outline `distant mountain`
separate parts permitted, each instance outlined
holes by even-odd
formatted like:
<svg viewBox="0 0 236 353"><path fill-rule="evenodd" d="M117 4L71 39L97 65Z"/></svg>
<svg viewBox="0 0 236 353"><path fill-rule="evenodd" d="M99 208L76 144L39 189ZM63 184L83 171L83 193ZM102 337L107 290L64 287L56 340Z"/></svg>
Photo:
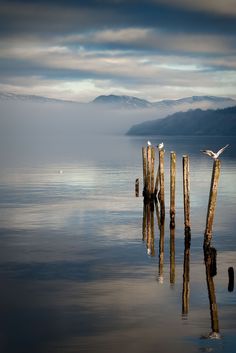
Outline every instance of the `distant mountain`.
<svg viewBox="0 0 236 353"><path fill-rule="evenodd" d="M185 112L178 112L165 118L146 122L132 126L127 133L129 135L220 135L236 135L236 106L217 110L206 110L204 111L200 109L192 110Z"/></svg>
<svg viewBox="0 0 236 353"><path fill-rule="evenodd" d="M0 92L0 101L12 100L17 101L50 103L48 102L61 103L70 103L84 105L98 105L104 108L108 108L114 110L146 110L156 113L159 118L161 118L178 111L186 111L190 109L195 109L199 108L204 109L215 109L228 107L236 105L236 100L225 97L203 96L196 96L178 99L179 100L164 100L156 102L150 102L147 100L125 95L103 95L99 96L89 103L82 103L74 101L50 98L42 96L32 95L27 95L5 92Z"/></svg>
<svg viewBox="0 0 236 353"><path fill-rule="evenodd" d="M6 92L0 92L0 101L12 101L12 100L16 101L33 102L39 102L46 103L51 102L60 103L64 102L69 103L76 103L76 102L65 100L50 98L41 96L33 95L28 95L18 94Z"/></svg>
<svg viewBox="0 0 236 353"><path fill-rule="evenodd" d="M163 100L158 102L152 103L152 105L159 109L162 108L181 108L178 110L185 111L191 109L195 109L199 108L204 109L210 109L225 108L227 107L236 105L236 101L231 98L226 97L204 96L191 96L193 97L188 97L175 100Z"/></svg>
<svg viewBox="0 0 236 353"><path fill-rule="evenodd" d="M106 105L110 106L114 108L120 108L133 109L142 108L140 109L146 108L150 108L154 105L146 100L135 97L122 95L123 96L111 95L101 95L94 99L91 103L93 104Z"/></svg>

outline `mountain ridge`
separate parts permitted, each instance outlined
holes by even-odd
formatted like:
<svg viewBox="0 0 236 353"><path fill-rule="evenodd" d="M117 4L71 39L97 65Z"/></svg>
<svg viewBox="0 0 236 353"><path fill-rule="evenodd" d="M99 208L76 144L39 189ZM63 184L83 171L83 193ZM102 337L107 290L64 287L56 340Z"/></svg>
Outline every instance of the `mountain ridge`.
<svg viewBox="0 0 236 353"><path fill-rule="evenodd" d="M214 109L204 110L200 109L190 110L186 112L177 112L162 119L158 119L144 122L140 124L133 125L126 134L129 135L187 135L195 136L207 135L221 136L230 135L236 135L236 104L235 106L222 109L212 110Z"/></svg>

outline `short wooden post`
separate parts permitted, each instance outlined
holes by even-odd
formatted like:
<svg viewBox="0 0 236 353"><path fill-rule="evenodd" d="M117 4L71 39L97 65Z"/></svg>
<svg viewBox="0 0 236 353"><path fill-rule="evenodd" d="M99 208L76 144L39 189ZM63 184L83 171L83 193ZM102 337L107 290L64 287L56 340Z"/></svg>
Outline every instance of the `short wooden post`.
<svg viewBox="0 0 236 353"><path fill-rule="evenodd" d="M216 159L214 162L213 166L211 184L209 196L208 208L207 215L205 232L204 237L204 246L208 246L210 244L212 237L212 233L213 223L216 205L217 195L217 191L219 179L220 174L221 166L220 160Z"/></svg>
<svg viewBox="0 0 236 353"><path fill-rule="evenodd" d="M182 315L187 315L189 310L189 306L190 288L190 248L191 238L190 233L188 229L186 229L185 232L185 243L184 256L183 275L183 281L182 300Z"/></svg>
<svg viewBox="0 0 236 353"><path fill-rule="evenodd" d="M184 155L183 158L183 183L184 203L184 214L185 232L190 230L190 189L189 170L189 157L186 155Z"/></svg>
<svg viewBox="0 0 236 353"><path fill-rule="evenodd" d="M175 282L175 229L176 228L172 227L170 229L170 284L172 284L172 286Z"/></svg>
<svg viewBox="0 0 236 353"><path fill-rule="evenodd" d="M145 196L147 187L147 149L146 147L142 147L142 153L143 169L143 196Z"/></svg>
<svg viewBox="0 0 236 353"><path fill-rule="evenodd" d="M154 194L155 188L154 182L155 166L155 149L153 145L151 148L151 182L150 180L151 184L151 189L150 191L152 200L154 198Z"/></svg>
<svg viewBox="0 0 236 353"><path fill-rule="evenodd" d="M219 329L218 311L217 306L216 299L214 282L213 278L211 274L212 270L212 255L215 256L215 251L211 250L214 249L209 246L204 249L204 253L206 272L206 277L208 290L209 302L210 309L211 323L211 327L212 331L208 336L208 337L213 338L220 338Z"/></svg>
<svg viewBox="0 0 236 353"><path fill-rule="evenodd" d="M233 267L229 267L228 270L228 280L229 278L228 285L228 290L229 292L233 292L234 288L234 271Z"/></svg>
<svg viewBox="0 0 236 353"><path fill-rule="evenodd" d="M135 183L135 196L138 197L139 197L139 178L136 178Z"/></svg>
<svg viewBox="0 0 236 353"><path fill-rule="evenodd" d="M164 182L164 150L160 150L159 153L159 158L160 176L160 207L161 219L161 223L165 222L164 221L165 215L165 205Z"/></svg>
<svg viewBox="0 0 236 353"><path fill-rule="evenodd" d="M176 175L176 153L172 151L170 154L170 227L175 227L175 193Z"/></svg>

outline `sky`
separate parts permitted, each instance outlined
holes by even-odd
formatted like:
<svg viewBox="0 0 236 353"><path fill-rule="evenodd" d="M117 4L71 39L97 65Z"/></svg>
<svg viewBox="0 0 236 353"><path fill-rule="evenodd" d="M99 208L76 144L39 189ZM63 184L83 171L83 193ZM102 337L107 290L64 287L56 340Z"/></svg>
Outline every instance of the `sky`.
<svg viewBox="0 0 236 353"><path fill-rule="evenodd" d="M32 94L54 98L85 102L89 102L99 95L108 94L130 95L154 101L165 99L175 99L195 95L215 95L236 98L236 0L110 0L52 1L48 0L30 1L4 1L0 0L0 91L21 94Z"/></svg>

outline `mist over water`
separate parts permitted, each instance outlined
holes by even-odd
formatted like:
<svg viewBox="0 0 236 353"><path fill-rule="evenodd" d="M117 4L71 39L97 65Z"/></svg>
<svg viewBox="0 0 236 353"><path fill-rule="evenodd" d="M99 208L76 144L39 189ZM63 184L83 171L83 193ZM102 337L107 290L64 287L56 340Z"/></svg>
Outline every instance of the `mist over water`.
<svg viewBox="0 0 236 353"><path fill-rule="evenodd" d="M236 268L235 215L236 195L235 191L236 173L236 143L232 137L128 137L121 134L131 122L143 117L122 112L113 115L101 109L72 105L1 102L0 135L0 279L1 283L0 300L0 348L4 353L111 352L165 352L169 353L192 352L232 353L235 345L236 313L235 290L228 293L228 267ZM160 282L160 233L155 216L153 241L155 256L148 255L146 241L143 241L143 197L134 198L134 181L139 177L142 191L141 148L149 138L154 144L165 141L165 181L166 215L164 234L164 245L163 280ZM217 275L213 277L222 340L200 339L211 331L211 322L203 252L202 247L211 174L212 160L200 153L200 149L209 148L216 150L227 143L231 144L222 157L222 168L218 193L218 200L213 231L213 244L217 250ZM188 315L182 315L182 301L184 242L182 180L182 154L190 155L191 223L192 235L190 253L190 298ZM175 149L177 156L175 254L175 282L170 284L169 183L169 152Z"/></svg>

